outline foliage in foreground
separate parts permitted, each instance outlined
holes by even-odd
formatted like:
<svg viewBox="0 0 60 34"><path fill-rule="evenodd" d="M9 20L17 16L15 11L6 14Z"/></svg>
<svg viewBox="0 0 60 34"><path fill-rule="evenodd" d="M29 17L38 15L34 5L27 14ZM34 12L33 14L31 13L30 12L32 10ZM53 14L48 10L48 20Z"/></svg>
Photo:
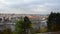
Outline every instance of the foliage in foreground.
<svg viewBox="0 0 60 34"><path fill-rule="evenodd" d="M49 15L47 23L48 27L48 31L60 31L60 13L54 13L52 11L50 15Z"/></svg>
<svg viewBox="0 0 60 34"><path fill-rule="evenodd" d="M17 34L28 34L30 30L31 26L31 22L27 16L26 15L23 19L22 16L20 20L16 22L16 30Z"/></svg>

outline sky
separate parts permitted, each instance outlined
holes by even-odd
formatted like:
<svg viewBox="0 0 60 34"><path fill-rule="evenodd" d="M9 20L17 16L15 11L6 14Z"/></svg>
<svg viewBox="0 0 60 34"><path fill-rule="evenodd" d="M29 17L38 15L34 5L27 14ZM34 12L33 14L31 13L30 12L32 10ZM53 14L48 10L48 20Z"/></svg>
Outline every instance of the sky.
<svg viewBox="0 0 60 34"><path fill-rule="evenodd" d="M9 13L22 14L49 14L51 11L56 12L60 12L60 0L0 0L0 13Z"/></svg>

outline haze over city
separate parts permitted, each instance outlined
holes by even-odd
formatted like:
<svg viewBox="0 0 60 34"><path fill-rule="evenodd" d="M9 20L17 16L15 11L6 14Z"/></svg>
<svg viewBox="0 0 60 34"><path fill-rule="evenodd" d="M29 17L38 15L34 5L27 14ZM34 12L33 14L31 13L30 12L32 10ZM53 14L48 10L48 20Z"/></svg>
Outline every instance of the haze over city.
<svg viewBox="0 0 60 34"><path fill-rule="evenodd" d="M56 12L60 12L60 0L0 0L0 13L9 13L22 14L49 14L51 11Z"/></svg>

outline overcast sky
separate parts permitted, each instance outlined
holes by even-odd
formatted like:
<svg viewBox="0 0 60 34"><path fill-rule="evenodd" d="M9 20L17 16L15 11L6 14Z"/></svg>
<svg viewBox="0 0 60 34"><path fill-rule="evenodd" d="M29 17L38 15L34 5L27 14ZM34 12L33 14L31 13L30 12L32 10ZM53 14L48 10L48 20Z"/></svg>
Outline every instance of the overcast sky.
<svg viewBox="0 0 60 34"><path fill-rule="evenodd" d="M48 14L52 11L55 12L59 12L60 10L60 0L0 0L0 13L10 13L23 14Z"/></svg>

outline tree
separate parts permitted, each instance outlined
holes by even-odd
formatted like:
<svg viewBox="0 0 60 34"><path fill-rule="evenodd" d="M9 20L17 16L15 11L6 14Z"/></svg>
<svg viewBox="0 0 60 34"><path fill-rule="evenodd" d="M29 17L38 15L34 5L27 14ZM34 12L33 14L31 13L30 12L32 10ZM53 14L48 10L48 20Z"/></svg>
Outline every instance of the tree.
<svg viewBox="0 0 60 34"><path fill-rule="evenodd" d="M27 16L25 16L24 19L23 27L24 29L25 34L31 33L29 32L31 27L31 22Z"/></svg>
<svg viewBox="0 0 60 34"><path fill-rule="evenodd" d="M0 18L0 23L2 20L2 18Z"/></svg>
<svg viewBox="0 0 60 34"><path fill-rule="evenodd" d="M60 13L54 13L52 11L48 18L47 23L49 32L50 31L58 31L60 28Z"/></svg>
<svg viewBox="0 0 60 34"><path fill-rule="evenodd" d="M28 34L28 33L30 30L31 26L31 22L27 16L23 17L25 18L21 18L18 22L17 20L16 27L17 34Z"/></svg>
<svg viewBox="0 0 60 34"><path fill-rule="evenodd" d="M60 13L57 13L56 16L56 21L57 29L60 30Z"/></svg>
<svg viewBox="0 0 60 34"><path fill-rule="evenodd" d="M24 18L23 20L22 16L20 20L16 22L16 33L19 34L23 34L22 22L23 24L24 20Z"/></svg>
<svg viewBox="0 0 60 34"><path fill-rule="evenodd" d="M49 32L52 28L53 23L52 23L54 20L54 16L55 16L51 11L51 13L48 18L48 19L47 23L48 27Z"/></svg>

